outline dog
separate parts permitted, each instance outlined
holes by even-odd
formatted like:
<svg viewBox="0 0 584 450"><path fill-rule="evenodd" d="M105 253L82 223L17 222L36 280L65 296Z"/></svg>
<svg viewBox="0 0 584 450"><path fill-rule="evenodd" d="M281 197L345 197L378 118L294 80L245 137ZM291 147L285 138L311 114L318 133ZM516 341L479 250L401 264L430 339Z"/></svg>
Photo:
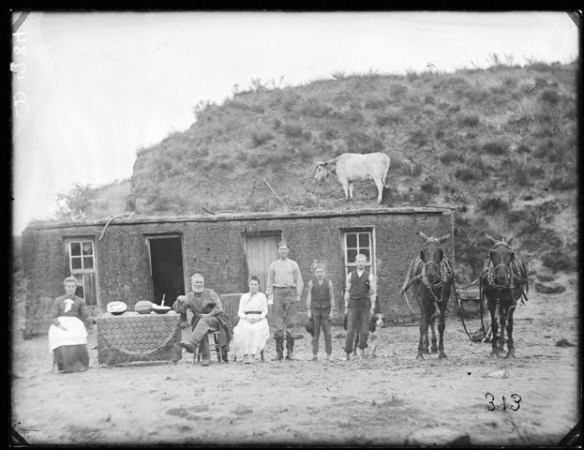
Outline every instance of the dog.
<svg viewBox="0 0 584 450"><path fill-rule="evenodd" d="M377 332L383 327L384 323L384 315L381 313L375 313L370 319L369 323L369 327L368 344L365 352L369 354L371 358L376 358L377 338ZM355 340L353 348L353 355L356 356L358 347L359 339L359 332L357 332L355 336Z"/></svg>

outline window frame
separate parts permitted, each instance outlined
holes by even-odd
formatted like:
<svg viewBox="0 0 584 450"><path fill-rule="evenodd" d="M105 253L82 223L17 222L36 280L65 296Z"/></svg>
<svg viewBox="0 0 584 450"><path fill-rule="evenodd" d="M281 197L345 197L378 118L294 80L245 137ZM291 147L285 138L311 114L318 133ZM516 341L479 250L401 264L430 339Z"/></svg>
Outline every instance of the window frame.
<svg viewBox="0 0 584 450"><path fill-rule="evenodd" d="M91 307L97 307L99 304L99 291L97 283L98 276L96 243L93 237L80 236L78 237L67 237L64 239L65 243L65 249L68 260L68 266L70 275L76 278L83 291L83 297L87 305ZM84 245L88 243L91 244L91 254L88 255L84 254ZM73 244L79 244L80 254L73 254ZM73 268L73 261L78 259L82 266L78 268ZM86 267L86 259L91 257L92 267ZM93 277L92 284L89 279L91 275ZM91 295L86 295L89 290ZM93 296L93 302L91 299Z"/></svg>
<svg viewBox="0 0 584 450"><path fill-rule="evenodd" d="M351 271L355 270L356 266L355 261L348 261L348 254L349 250L356 250L356 254L361 253L361 249L369 249L369 256L366 268L374 277L376 273L376 251L375 228L372 226L365 226L363 227L358 227L342 228L341 231L343 254L345 273L345 278ZM362 246L360 245L359 236L363 234L367 234L369 247ZM356 236L356 247L349 247L347 240L349 235L353 234Z"/></svg>

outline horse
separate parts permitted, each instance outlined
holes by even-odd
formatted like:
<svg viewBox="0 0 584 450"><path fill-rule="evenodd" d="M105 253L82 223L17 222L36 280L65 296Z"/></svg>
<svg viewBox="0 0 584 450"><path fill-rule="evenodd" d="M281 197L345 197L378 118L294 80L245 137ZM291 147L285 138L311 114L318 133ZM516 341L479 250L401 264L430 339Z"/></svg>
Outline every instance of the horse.
<svg viewBox="0 0 584 450"><path fill-rule="evenodd" d="M519 299L524 305L527 300L528 283L527 272L523 260L516 262L515 253L510 246L513 239L507 241L504 239L498 240L485 233L486 238L493 243L493 247L490 249L486 268L480 276L480 295L481 303L486 298L489 311L491 316L492 344L491 357L500 357L500 352L504 351L505 337L505 331L507 331L507 350L506 358L515 358L515 350L513 338L513 315ZM499 336L499 326L501 331Z"/></svg>
<svg viewBox="0 0 584 450"><path fill-rule="evenodd" d="M406 292L410 285L420 308L421 316L419 328L420 332L417 359L424 359L423 353L429 354L428 325L432 328L432 353L439 352L439 358L442 359L447 357L444 351L444 343L445 315L452 288L454 284L454 272L450 261L445 257L441 244L449 238L450 233L439 238L429 237L419 230L418 235L423 238L425 242L418 256L413 259L409 267L401 292L405 297L411 310ZM437 312L439 316L438 324L439 338L438 346L436 345L435 320Z"/></svg>

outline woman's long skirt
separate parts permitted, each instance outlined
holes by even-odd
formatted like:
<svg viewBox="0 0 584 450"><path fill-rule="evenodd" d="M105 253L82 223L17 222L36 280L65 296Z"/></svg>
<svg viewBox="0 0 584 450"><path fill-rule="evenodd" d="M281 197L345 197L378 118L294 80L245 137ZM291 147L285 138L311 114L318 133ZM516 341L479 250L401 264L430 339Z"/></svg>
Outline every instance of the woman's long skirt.
<svg viewBox="0 0 584 450"><path fill-rule="evenodd" d="M239 322L233 331L233 346L235 354L238 359L245 355L254 355L258 356L265 347L270 334L267 318L252 324L245 320L240 318Z"/></svg>
<svg viewBox="0 0 584 450"><path fill-rule="evenodd" d="M49 329L49 347L54 356L54 362L57 366L60 372L66 373L86 370L89 366L89 356L87 348L87 331L82 321L75 317L62 316L57 319L67 330L64 330L52 324Z"/></svg>

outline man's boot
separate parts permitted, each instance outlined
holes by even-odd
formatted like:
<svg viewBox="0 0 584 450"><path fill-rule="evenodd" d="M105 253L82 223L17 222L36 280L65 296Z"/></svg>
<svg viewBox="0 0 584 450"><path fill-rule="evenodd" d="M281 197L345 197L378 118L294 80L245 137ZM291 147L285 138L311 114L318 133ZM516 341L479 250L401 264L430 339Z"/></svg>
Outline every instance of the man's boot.
<svg viewBox="0 0 584 450"><path fill-rule="evenodd" d="M275 337L276 347L276 356L271 360L275 361L279 361L283 359L283 337Z"/></svg>
<svg viewBox="0 0 584 450"><path fill-rule="evenodd" d="M287 356L286 357L287 360L295 360L297 359L294 354L294 340L291 335L288 335L286 341Z"/></svg>

